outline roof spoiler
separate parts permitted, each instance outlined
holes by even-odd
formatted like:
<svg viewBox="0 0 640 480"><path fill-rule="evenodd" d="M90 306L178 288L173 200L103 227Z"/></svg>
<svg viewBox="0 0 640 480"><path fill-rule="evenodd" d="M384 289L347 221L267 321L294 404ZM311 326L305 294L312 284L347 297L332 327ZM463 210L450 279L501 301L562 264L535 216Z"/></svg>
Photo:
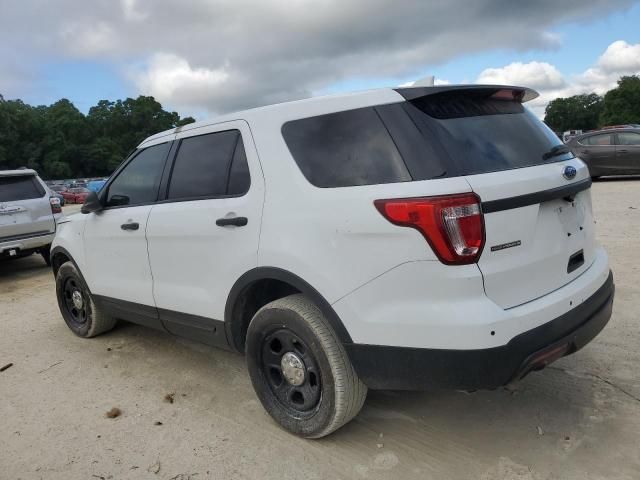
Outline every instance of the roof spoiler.
<svg viewBox="0 0 640 480"><path fill-rule="evenodd" d="M440 85L442 86L423 87L425 86L396 88L395 91L404 97L408 101L427 96L450 92L460 92L460 93L486 90L489 91L494 90L493 94L498 98L514 100L524 103L539 97L539 93L532 89L526 87L499 85Z"/></svg>

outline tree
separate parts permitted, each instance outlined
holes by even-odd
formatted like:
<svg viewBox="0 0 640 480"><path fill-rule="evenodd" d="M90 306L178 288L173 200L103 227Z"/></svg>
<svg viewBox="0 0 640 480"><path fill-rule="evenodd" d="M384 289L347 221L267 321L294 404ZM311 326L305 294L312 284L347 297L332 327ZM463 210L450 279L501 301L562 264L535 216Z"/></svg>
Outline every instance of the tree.
<svg viewBox="0 0 640 480"><path fill-rule="evenodd" d="M640 124L640 76L624 76L619 79L617 88L611 90L606 93L604 99L604 109L601 116L601 125L608 125L631 124Z"/></svg>
<svg viewBox="0 0 640 480"><path fill-rule="evenodd" d="M566 98L558 98L550 102L545 109L545 116L544 121L549 127L555 131L560 132L573 129L586 130L590 130L598 128L601 114L604 107L603 98L594 93L589 94L577 95Z"/></svg>
<svg viewBox="0 0 640 480"><path fill-rule="evenodd" d="M68 99L62 99L49 106L31 106L19 100L0 101L0 169L18 168L24 166L36 169L46 179L101 176L109 175L132 149L136 147L143 139L155 133L193 122L191 117L181 118L178 113L165 111L153 97L141 96L135 99L131 98L115 101L101 100L84 115Z"/></svg>

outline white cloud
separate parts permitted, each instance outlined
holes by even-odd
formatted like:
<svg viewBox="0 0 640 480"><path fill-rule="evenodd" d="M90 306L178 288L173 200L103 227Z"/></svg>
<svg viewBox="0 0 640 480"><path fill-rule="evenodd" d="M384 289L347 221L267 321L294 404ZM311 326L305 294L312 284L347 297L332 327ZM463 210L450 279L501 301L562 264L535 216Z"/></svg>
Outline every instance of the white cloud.
<svg viewBox="0 0 640 480"><path fill-rule="evenodd" d="M597 63L597 67L605 72L624 73L634 73L640 70L640 44L631 45L621 39L612 43L600 57Z"/></svg>
<svg viewBox="0 0 640 480"><path fill-rule="evenodd" d="M157 92L158 99L172 109L183 103L196 103L211 114L298 98L354 78L415 78L427 69L435 72L437 65L465 55L505 48L515 52L559 48L561 37L549 32L568 22L582 22L630 6L633 0L564 0L560 9L557 0L538 0L534 2L510 2L506 9L504 0L397 1L387 0L295 0L190 0L184 3L173 0L59 0L53 1L23 0L3 9L0 18L0 64L5 65L9 56L18 51L23 65L37 76L42 74L42 66L83 58L126 72L143 63L132 77L134 93L147 94ZM29 86L17 87L13 81L8 96L20 96ZM177 86L183 83L191 88L189 92ZM0 79L0 92L8 89Z"/></svg>
<svg viewBox="0 0 640 480"><path fill-rule="evenodd" d="M114 47L120 43L112 26L105 22L98 22L94 24L88 24L76 23L65 26L60 32L60 36L68 45L68 51L75 56L83 58L90 58L102 55L111 51Z"/></svg>
<svg viewBox="0 0 640 480"><path fill-rule="evenodd" d="M565 81L562 75L555 66L545 62L532 61L528 63L515 62L501 68L489 68L484 70L477 79L477 83L494 84L519 85L525 85L531 88L543 90L544 89L557 89L565 87Z"/></svg>
<svg viewBox="0 0 640 480"><path fill-rule="evenodd" d="M555 66L545 62L534 61L527 63L515 62L500 68L486 68L479 76L475 83L498 84L506 84L526 86L538 91L540 96L527 104L536 114L542 117L546 106L552 99L580 94L596 93L602 95L616 86L618 79L623 75L629 75L640 74L640 44L631 45L621 40L611 43L602 55L595 61L593 66L578 74L566 78Z"/></svg>
<svg viewBox="0 0 640 480"><path fill-rule="evenodd" d="M229 76L226 64L216 70L203 67L193 68L187 60L176 55L168 53L158 53L153 56L144 69L129 73L140 90L161 100L170 99L173 105L193 110L199 108L202 104L202 99L217 89L221 89L228 80Z"/></svg>

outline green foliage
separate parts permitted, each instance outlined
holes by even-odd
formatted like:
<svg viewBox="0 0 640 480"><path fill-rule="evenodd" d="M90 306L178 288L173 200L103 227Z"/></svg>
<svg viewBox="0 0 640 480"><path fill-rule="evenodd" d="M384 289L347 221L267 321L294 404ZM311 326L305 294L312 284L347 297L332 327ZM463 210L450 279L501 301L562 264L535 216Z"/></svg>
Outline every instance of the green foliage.
<svg viewBox="0 0 640 480"><path fill-rule="evenodd" d="M190 117L182 118L175 112L167 112L153 97L142 96L114 102L102 100L84 116L68 99L62 99L49 106L30 106L19 100L6 101L0 98L0 170L18 168L22 166L36 169L43 178L50 179L104 176L109 175L141 140L155 133L196 121Z"/></svg>
<svg viewBox="0 0 640 480"><path fill-rule="evenodd" d="M605 107L601 119L602 124L607 125L632 124L640 124L640 77L636 76L622 76L618 82L618 87L606 93L604 99Z"/></svg>
<svg viewBox="0 0 640 480"><path fill-rule="evenodd" d="M626 124L640 124L640 76L624 76L619 79L617 87L607 92L603 98L594 93L586 95L578 95L566 98L558 98L550 102L546 108L544 122L555 131L560 132L575 129L592 130L607 126Z"/></svg>
<svg viewBox="0 0 640 480"><path fill-rule="evenodd" d="M600 117L604 107L603 98L594 93L591 94L576 95L566 98L558 98L550 102L545 109L545 123L555 131L561 132L573 129L590 130L598 128Z"/></svg>

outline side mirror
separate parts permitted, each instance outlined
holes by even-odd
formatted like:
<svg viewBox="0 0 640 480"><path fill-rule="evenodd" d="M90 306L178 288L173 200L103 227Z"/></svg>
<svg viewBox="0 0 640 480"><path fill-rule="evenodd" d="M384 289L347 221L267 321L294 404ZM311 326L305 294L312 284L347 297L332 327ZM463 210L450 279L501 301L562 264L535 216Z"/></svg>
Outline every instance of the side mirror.
<svg viewBox="0 0 640 480"><path fill-rule="evenodd" d="M97 212L103 209L103 206L97 193L92 190L87 196L84 203L81 208L81 213L86 214L93 212Z"/></svg>

